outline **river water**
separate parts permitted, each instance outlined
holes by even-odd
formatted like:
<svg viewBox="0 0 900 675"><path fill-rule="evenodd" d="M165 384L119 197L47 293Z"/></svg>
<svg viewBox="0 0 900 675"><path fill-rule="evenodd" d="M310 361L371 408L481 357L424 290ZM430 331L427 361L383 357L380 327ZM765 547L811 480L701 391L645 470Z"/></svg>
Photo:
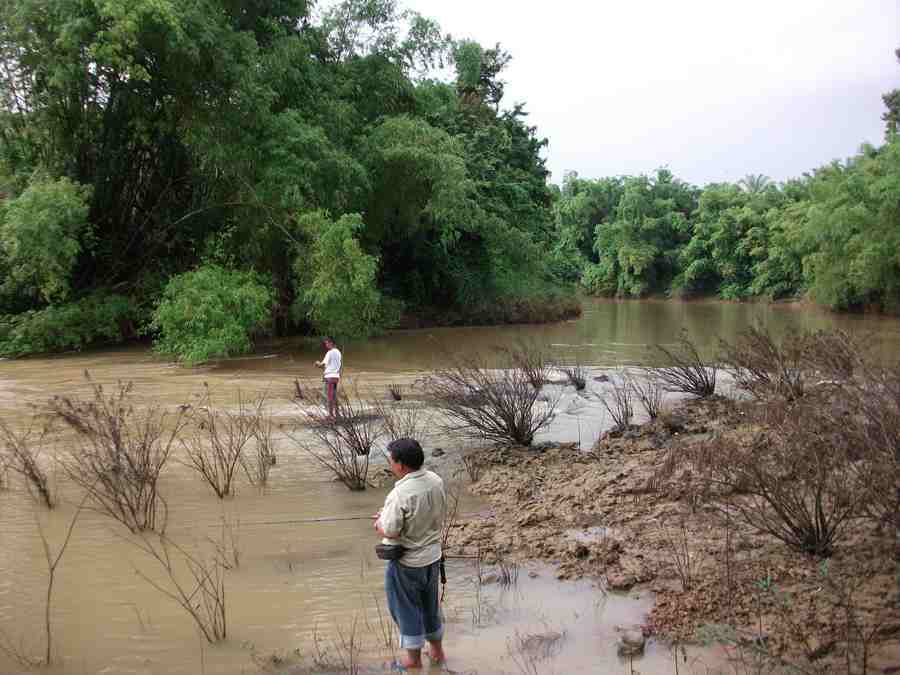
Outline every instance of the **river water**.
<svg viewBox="0 0 900 675"><path fill-rule="evenodd" d="M358 645L364 672L377 672L389 653L383 623L382 564L373 556L371 524L366 519L318 523L284 522L325 517L345 518L369 514L380 506L388 488L352 493L339 484L282 434L269 488L262 492L240 481L237 496L221 501L175 456L163 474L161 489L168 503L170 535L189 551L208 552L223 536L240 553L238 566L227 573L228 641L213 647L206 645L185 613L143 578L166 584L159 565L141 552L123 529L101 513L82 510L57 572L51 613L55 666L46 671L55 674L136 673L255 673L259 662L278 663L273 672L290 672L296 649L324 660L346 658L350 639ZM838 327L868 338L883 357L900 355L900 319L838 315L787 306L708 303L587 301L580 319L551 325L413 330L343 346L346 384L381 393L390 382L409 388L428 370L447 362L448 353L481 353L524 337L549 345L556 358L606 369L647 363L649 345L672 343L683 328L711 355L719 338L731 339L750 324L763 323L777 334L792 326L804 329ZM615 657L615 626L639 623L653 602L648 596L603 596L587 582L559 583L548 568L523 568L513 589L479 585L472 561L453 560L446 606L450 665L456 672L523 673L523 657L545 659L535 672L629 672L630 665ZM172 407L191 400L207 383L217 405L232 407L238 398L268 393L270 410L287 423L295 377L315 387L319 352L306 340L280 340L264 345L255 354L189 370L173 365L141 345L53 357L0 362L0 416L11 428L25 429L35 411L53 395L87 397L91 389L83 374L108 387L120 379L134 382L137 401ZM52 554L62 545L80 493L58 470L50 471L62 504L51 513L33 506L18 478L9 474L0 493L0 636L6 645L26 654L42 654L47 565L39 531L43 530ZM609 422L596 405L568 396L546 438L590 443ZM671 673L671 654L653 645L636 669L646 673ZM0 673L22 672L25 668L0 652ZM464 494L461 511L477 512L485 506ZM425 444L451 446L454 440L430 436ZM544 642L535 657L527 649Z"/></svg>

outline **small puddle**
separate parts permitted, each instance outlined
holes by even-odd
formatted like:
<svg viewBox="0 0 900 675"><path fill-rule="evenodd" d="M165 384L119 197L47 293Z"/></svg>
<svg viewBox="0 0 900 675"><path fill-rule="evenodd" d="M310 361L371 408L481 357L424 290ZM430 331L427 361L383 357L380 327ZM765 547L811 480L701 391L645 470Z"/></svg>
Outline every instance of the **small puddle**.
<svg viewBox="0 0 900 675"><path fill-rule="evenodd" d="M673 651L667 646L649 638L642 656L622 657L617 652L623 631L640 629L653 605L655 596L648 592L634 592L626 594L605 593L589 580L558 581L552 566L531 563L524 567L503 571L488 567L482 569L481 578L491 582L480 586L472 565L457 560L448 565L449 588L445 602L445 650L448 656L447 670L423 671L473 674L544 673L619 673L668 674L674 672ZM717 660L709 650L696 649L678 652L682 672L715 672L707 669ZM367 663L363 657L361 673L388 672L390 660L382 658L380 663ZM506 586L494 579L512 576L512 583ZM299 675L307 671L299 670L290 671Z"/></svg>

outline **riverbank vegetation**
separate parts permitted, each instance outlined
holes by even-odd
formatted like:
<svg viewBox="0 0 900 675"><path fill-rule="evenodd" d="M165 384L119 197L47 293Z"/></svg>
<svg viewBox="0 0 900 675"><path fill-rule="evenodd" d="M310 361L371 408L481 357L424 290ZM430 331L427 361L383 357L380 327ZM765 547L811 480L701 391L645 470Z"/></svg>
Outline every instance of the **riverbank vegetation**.
<svg viewBox="0 0 900 675"><path fill-rule="evenodd" d="M359 338L393 325L438 319L443 323L552 320L579 311L571 288L567 290L550 264L553 230L548 174L540 153L546 143L528 123L524 105L503 108L503 72L511 57L498 45L489 47L443 34L435 21L400 9L394 0L349 0L321 5L303 0L270 3L94 2L54 5L29 0L5 4L0 29L0 64L4 81L0 107L0 355L76 349L151 334L159 350L189 363L246 351L256 334L318 331Z"/></svg>
<svg viewBox="0 0 900 675"><path fill-rule="evenodd" d="M503 74L512 56L498 44L492 47L444 34L433 20L400 8L395 0L342 0L326 4L297 0L258 4L161 0L61 3L49 11L41 0L5 2L0 37L0 356L17 356L153 336L158 350L188 364L244 352L263 334L322 333L364 338L392 326L550 321L578 314L576 283L594 294L629 297L657 294L777 299L805 296L834 309L900 309L900 211L894 198L900 186L897 91L885 95L887 140L882 147L865 146L857 156L779 185L755 174L736 184L688 185L663 168L652 176L621 176L588 181L569 173L560 189L550 184L542 155L547 143L528 122L524 104L505 105Z"/></svg>

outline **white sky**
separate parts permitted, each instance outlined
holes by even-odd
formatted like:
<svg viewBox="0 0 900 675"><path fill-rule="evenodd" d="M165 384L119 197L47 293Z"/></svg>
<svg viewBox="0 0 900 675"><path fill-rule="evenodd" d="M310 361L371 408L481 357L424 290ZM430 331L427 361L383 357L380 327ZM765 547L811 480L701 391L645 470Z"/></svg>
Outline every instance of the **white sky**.
<svg viewBox="0 0 900 675"><path fill-rule="evenodd" d="M549 138L548 163L554 182L561 182L564 171L575 170L584 178L652 172L667 165L678 177L699 185L760 173L781 181L829 162L853 155L862 142L883 143L882 93L900 86L900 69L893 52L900 44L900 0L667 0L560 0L538 3L509 0L406 0L404 5L436 20L456 38L474 38L487 48L499 41L514 57L506 72L506 107L523 100L540 135Z"/></svg>

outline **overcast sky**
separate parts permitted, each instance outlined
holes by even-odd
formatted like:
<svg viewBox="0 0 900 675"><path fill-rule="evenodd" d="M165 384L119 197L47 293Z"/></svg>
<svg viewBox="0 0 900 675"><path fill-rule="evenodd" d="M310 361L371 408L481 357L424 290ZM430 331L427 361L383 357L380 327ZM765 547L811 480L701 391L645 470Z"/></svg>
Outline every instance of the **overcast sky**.
<svg viewBox="0 0 900 675"><path fill-rule="evenodd" d="M893 53L900 44L900 0L681 0L559 0L537 3L514 0L407 0L404 5L439 21L444 31L492 46L499 41L514 57L506 73L506 105L523 100L539 133L549 139L548 162L553 181L560 182L565 171L575 170L584 178L651 172L666 165L679 177L699 185L760 173L781 181L831 161L853 155L863 141L883 143L882 93L900 86L900 70Z"/></svg>

